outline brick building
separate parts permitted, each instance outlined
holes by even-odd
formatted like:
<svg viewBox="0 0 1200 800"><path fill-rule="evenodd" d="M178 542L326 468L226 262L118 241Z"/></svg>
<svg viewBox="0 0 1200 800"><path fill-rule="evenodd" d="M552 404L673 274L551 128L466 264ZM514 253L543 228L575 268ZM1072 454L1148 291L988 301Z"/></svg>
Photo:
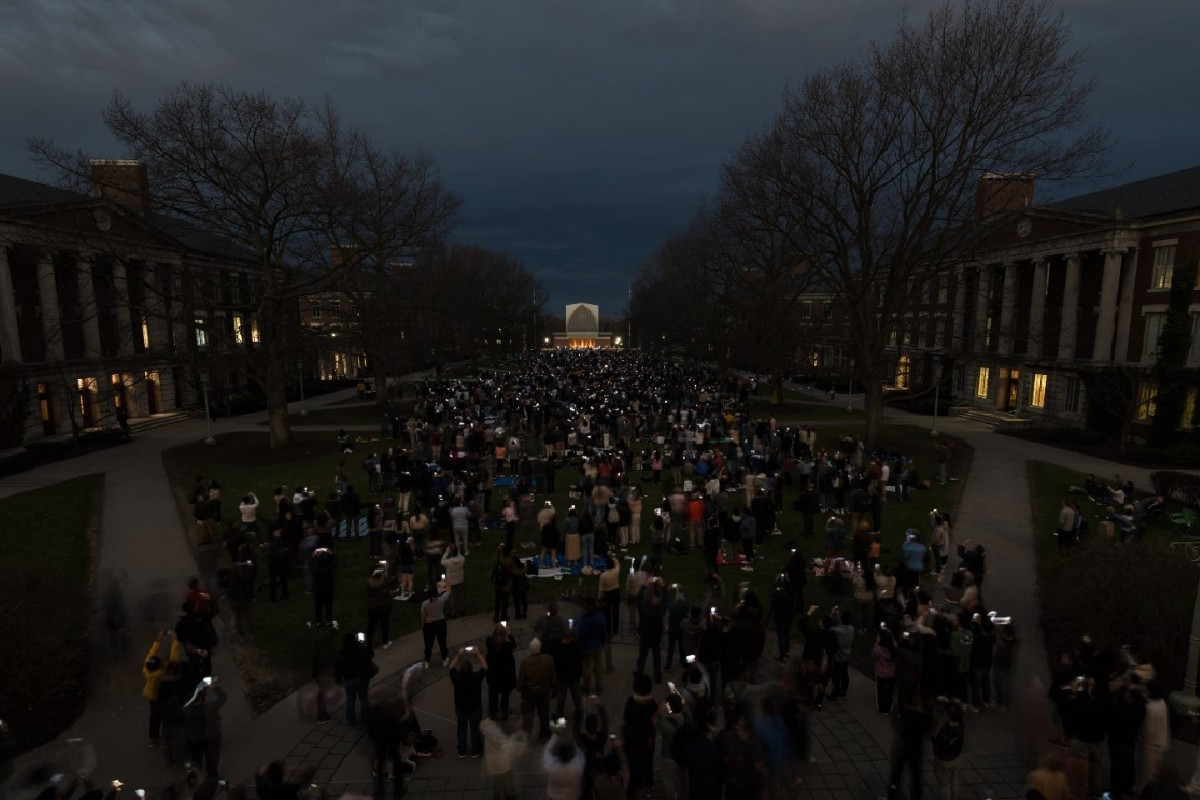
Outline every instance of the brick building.
<svg viewBox="0 0 1200 800"><path fill-rule="evenodd" d="M244 361L216 354L236 351L225 344L252 347L258 336L254 308L259 286L252 268L227 241L151 210L146 168L130 161L93 161L93 186L87 194L0 174L0 400L4 405L0 449L89 427L115 424L118 408L134 419L202 402L201 386L208 385L214 401L246 382Z"/></svg>

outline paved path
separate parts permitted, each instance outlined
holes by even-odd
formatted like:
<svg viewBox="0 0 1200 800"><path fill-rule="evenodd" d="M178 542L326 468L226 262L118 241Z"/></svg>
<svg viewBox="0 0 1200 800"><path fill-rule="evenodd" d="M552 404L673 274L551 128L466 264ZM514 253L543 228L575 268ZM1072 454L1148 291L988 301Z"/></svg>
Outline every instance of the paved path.
<svg viewBox="0 0 1200 800"><path fill-rule="evenodd" d="M185 578L197 571L161 463L162 450L204 438L204 421L190 421L137 434L132 445L46 466L0 481L0 497L88 474L105 474L100 564L101 586L114 577L123 588L125 605L135 614L134 644L124 652L110 650L97 624L93 637L96 656L88 707L66 736L83 738L95 744L99 759L97 775L147 787L164 786L179 776L144 747L146 710L141 698L140 662L152 632L172 622ZM976 449L972 469L956 519L956 535L987 543L992 570L986 589L990 604L1021 621L1022 651L1018 687L1029 699L1030 715L987 713L970 719L961 798L1020 797L1029 752L1043 745L1037 710L1043 708L1045 659L1036 624L1030 501L1024 464L1034 458L1101 475L1123 474L1146 487L1146 471L998 435L976 422L939 418L938 429L964 438ZM222 772L235 781L246 781L257 766L286 754L317 767L319 779L355 790L366 789L367 749L361 730L333 721L318 725L300 715L293 697L255 718L241 691L232 691L222 716L225 735ZM883 793L891 733L887 719L873 712L873 685L854 673L849 698L812 715L814 750L802 796L822 799L875 797ZM434 669L424 678L415 705L423 723L435 732L449 756L422 765L410 786L413 797L483 796L487 785L476 762L455 759L449 682L444 669ZM398 683L400 672L420 655L420 634L413 631L379 656L381 691ZM477 639L491 630L490 616L478 616L452 623L451 643ZM216 422L213 434L220 436L239 430L262 432L261 414ZM629 692L629 679L609 681L604 698L613 713ZM618 675L632 675L633 650L627 641L613 646ZM541 796L539 771L528 763L521 771L525 797ZM59 746L53 744L18 760L18 771L55 757ZM1195 750L1177 745L1173 753L1189 775ZM310 408L344 399L352 390L306 400ZM218 647L215 673L228 676L237 673ZM888 410L891 417L926 427L931 420Z"/></svg>

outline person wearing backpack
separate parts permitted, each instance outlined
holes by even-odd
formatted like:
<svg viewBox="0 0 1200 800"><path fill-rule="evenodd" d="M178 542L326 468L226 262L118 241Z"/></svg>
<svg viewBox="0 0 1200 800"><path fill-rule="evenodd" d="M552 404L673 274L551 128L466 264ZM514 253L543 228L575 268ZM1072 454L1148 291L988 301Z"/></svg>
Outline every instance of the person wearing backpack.
<svg viewBox="0 0 1200 800"><path fill-rule="evenodd" d="M939 800L958 800L958 777L959 759L962 751L964 739L963 709L959 703L951 702L945 707L946 719L934 735L932 741L934 771L938 786Z"/></svg>

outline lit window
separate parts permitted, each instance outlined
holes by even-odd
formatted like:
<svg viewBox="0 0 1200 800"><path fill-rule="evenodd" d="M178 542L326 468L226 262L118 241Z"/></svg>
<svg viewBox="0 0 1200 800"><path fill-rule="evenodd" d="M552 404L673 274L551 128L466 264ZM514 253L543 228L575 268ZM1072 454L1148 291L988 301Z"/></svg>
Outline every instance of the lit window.
<svg viewBox="0 0 1200 800"><path fill-rule="evenodd" d="M207 347L208 343L207 331L205 327L206 321L203 315L197 315L194 319L194 337L195 345L199 348L203 348Z"/></svg>
<svg viewBox="0 0 1200 800"><path fill-rule="evenodd" d="M1176 248L1172 245L1154 247L1154 259L1151 280L1151 289L1171 289L1172 279Z"/></svg>
<svg viewBox="0 0 1200 800"><path fill-rule="evenodd" d="M1197 388L1189 388L1186 394L1184 407L1181 416L1180 423L1180 427L1186 429L1191 429L1195 427L1194 422L1194 418L1197 394Z"/></svg>
<svg viewBox="0 0 1200 800"><path fill-rule="evenodd" d="M1159 342L1166 314L1160 313L1146 313L1145 318L1145 330L1143 340L1143 358L1148 359L1156 358L1158 354Z"/></svg>
<svg viewBox="0 0 1200 800"><path fill-rule="evenodd" d="M233 330L235 342L239 345L244 344L245 337L244 332L244 320L241 314L234 314L232 318L233 326Z"/></svg>
<svg viewBox="0 0 1200 800"><path fill-rule="evenodd" d="M260 336L258 324L256 320L252 319L250 323L250 338L252 343L260 343Z"/></svg>
<svg viewBox="0 0 1200 800"><path fill-rule="evenodd" d="M147 319L143 317L141 323L141 331L142 345L143 349L149 349L150 345L150 335L148 321Z"/></svg>
<svg viewBox="0 0 1200 800"><path fill-rule="evenodd" d="M1078 412L1080 379L1073 376L1067 378L1064 396L1064 410L1071 412Z"/></svg>
<svg viewBox="0 0 1200 800"><path fill-rule="evenodd" d="M902 356L898 361L897 369L895 379L896 388L903 389L908 388L911 369L911 360L909 356Z"/></svg>
<svg viewBox="0 0 1200 800"><path fill-rule="evenodd" d="M989 395L990 367L980 367L978 373L977 379L976 394L979 397L986 397Z"/></svg>
<svg viewBox="0 0 1200 800"><path fill-rule="evenodd" d="M1047 380L1047 374L1035 373L1032 381L1030 405L1036 408L1044 408L1045 404Z"/></svg>
<svg viewBox="0 0 1200 800"><path fill-rule="evenodd" d="M1148 383L1142 385L1139 389L1136 415L1138 420L1149 420L1153 418L1156 412L1157 390L1157 385L1154 383Z"/></svg>

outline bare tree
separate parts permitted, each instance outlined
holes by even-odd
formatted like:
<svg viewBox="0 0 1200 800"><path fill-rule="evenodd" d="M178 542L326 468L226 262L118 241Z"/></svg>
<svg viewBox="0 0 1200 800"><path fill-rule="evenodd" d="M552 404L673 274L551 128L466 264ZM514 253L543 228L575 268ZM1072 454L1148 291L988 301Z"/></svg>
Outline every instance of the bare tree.
<svg viewBox="0 0 1200 800"><path fill-rule="evenodd" d="M192 232L218 237L228 244L231 261L253 267L252 297L254 336L228 336L246 360L250 377L261 386L267 401L271 447L287 446L292 440L285 406L288 368L298 354L296 309L298 300L326 288L332 281L325 196L332 154L345 146L346 131L326 109L314 113L301 99L277 99L223 87L183 82L146 113L136 109L129 98L117 92L102 114L107 128L127 149L130 156L148 165L153 210L192 225ZM31 142L35 156L44 162L85 177L84 159L56 148L51 141ZM179 299L183 305L201 305L217 283L214 274L201 270L185 276Z"/></svg>
<svg viewBox="0 0 1200 800"><path fill-rule="evenodd" d="M340 136L335 113L330 109L323 116L330 128L328 139L346 144L330 154L325 210L330 239L335 241L342 274L337 287L359 308L358 334L376 379L377 403L383 412L389 399L385 388L396 364L409 361L395 344L404 342L414 309L405 299L413 292L414 264L428 248L438 247L462 201L441 182L435 161L426 153L407 154L381 151L357 130L347 137Z"/></svg>
<svg viewBox="0 0 1200 800"><path fill-rule="evenodd" d="M873 45L863 57L813 74L787 96L770 134L782 143L778 160L760 160L755 176L766 194L778 192L787 200L786 230L818 283L836 299L849 320L856 378L865 386L866 442L876 445L883 429L883 384L889 370L884 351L915 307L916 288L965 254L975 229L978 179L986 173L1034 173L1040 181L1075 177L1099 169L1110 145L1105 129L1087 123L1086 102L1094 83L1079 76L1085 54L1069 51L1070 31L1048 0L970 0L942 5L919 27L903 21L890 43Z"/></svg>

